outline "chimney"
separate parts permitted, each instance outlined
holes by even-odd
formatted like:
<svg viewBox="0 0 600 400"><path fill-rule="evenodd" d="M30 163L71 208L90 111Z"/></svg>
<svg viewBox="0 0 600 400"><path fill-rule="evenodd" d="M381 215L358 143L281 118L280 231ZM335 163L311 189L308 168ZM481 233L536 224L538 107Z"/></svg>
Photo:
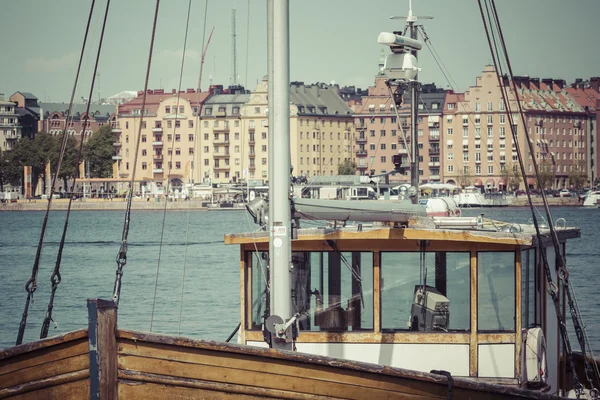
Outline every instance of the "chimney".
<svg viewBox="0 0 600 400"><path fill-rule="evenodd" d="M556 79L558 80L554 80L554 84L556 84L562 91L566 85L566 81L562 79Z"/></svg>
<svg viewBox="0 0 600 400"><path fill-rule="evenodd" d="M154 92L154 94L164 94L164 90L162 89L155 89Z"/></svg>
<svg viewBox="0 0 600 400"><path fill-rule="evenodd" d="M172 89L172 94L176 94L176 89Z"/></svg>
<svg viewBox="0 0 600 400"><path fill-rule="evenodd" d="M138 91L137 94L138 97L141 97L142 96L144 92L142 91Z"/></svg>
<svg viewBox="0 0 600 400"><path fill-rule="evenodd" d="M188 88L186 91L186 93L195 93L195 90L191 88Z"/></svg>
<svg viewBox="0 0 600 400"><path fill-rule="evenodd" d="M590 88L597 92L598 93L600 93L600 77L591 77L590 80Z"/></svg>

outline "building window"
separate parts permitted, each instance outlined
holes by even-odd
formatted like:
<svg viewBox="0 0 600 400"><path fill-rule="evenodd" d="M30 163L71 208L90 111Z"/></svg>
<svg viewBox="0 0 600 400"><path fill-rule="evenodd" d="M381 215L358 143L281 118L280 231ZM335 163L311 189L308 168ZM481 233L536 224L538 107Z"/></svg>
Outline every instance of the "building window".
<svg viewBox="0 0 600 400"><path fill-rule="evenodd" d="M170 114L170 106L165 106L165 112L166 114Z"/></svg>
<svg viewBox="0 0 600 400"><path fill-rule="evenodd" d="M146 162L142 162L142 170L147 170L147 164Z"/></svg>
<svg viewBox="0 0 600 400"><path fill-rule="evenodd" d="M142 135L141 138L141 142L145 142L147 141L146 136L147 135Z"/></svg>
<svg viewBox="0 0 600 400"><path fill-rule="evenodd" d="M450 110L454 110L455 108L455 103L448 103L447 105L447 109Z"/></svg>
<svg viewBox="0 0 600 400"><path fill-rule="evenodd" d="M515 328L515 318L514 314L515 306L515 287L514 283L515 275L515 261L513 252L479 252L477 257L478 267L478 288L477 292L478 300L478 308L477 331L505 331L514 332ZM497 290L498 287L502 287L502 290Z"/></svg>
<svg viewBox="0 0 600 400"><path fill-rule="evenodd" d="M452 134L453 136L453 128L447 128L447 135L451 136Z"/></svg>
<svg viewBox="0 0 600 400"><path fill-rule="evenodd" d="M447 168L447 172L452 173L454 172L454 166L452 165L448 165Z"/></svg>
<svg viewBox="0 0 600 400"><path fill-rule="evenodd" d="M188 120L188 128L193 128L194 125L193 120Z"/></svg>

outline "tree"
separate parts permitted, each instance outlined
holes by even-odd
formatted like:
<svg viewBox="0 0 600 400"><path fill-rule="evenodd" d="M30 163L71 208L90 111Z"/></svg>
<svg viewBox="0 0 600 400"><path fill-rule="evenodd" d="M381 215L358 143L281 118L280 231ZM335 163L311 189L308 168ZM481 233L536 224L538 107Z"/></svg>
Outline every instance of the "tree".
<svg viewBox="0 0 600 400"><path fill-rule="evenodd" d="M587 175L585 175L578 167L575 171L570 171L568 176L570 184L575 188L581 188L587 181Z"/></svg>
<svg viewBox="0 0 600 400"><path fill-rule="evenodd" d="M468 167L466 167L459 171L457 178L457 184L463 188L471 185L471 178L470 171Z"/></svg>
<svg viewBox="0 0 600 400"><path fill-rule="evenodd" d="M19 164L15 162L12 151L0 151L0 192L4 190L5 185L17 186L21 186L21 177L22 169Z"/></svg>
<svg viewBox="0 0 600 400"><path fill-rule="evenodd" d="M521 181L521 173L518 165L514 164L507 164L502 168L501 173L501 177L505 180L507 189L513 190L514 191L519 189Z"/></svg>
<svg viewBox="0 0 600 400"><path fill-rule="evenodd" d="M72 136L68 136L64 155L58 177L63 180L64 190L69 190L68 180L76 177L78 173L79 165L77 162L77 158L79 150L79 142ZM51 170L56 172L58 165L58 160L62 143L64 139L63 133L55 138L55 148L52 153L56 154L55 163L52 167Z"/></svg>
<svg viewBox="0 0 600 400"><path fill-rule="evenodd" d="M338 166L338 175L355 175L356 171L356 165L353 161L349 160L345 160L340 164Z"/></svg>
<svg viewBox="0 0 600 400"><path fill-rule="evenodd" d="M112 177L113 171L113 164L114 162L112 158L115 154L115 148L113 144L115 141L115 136L110 125L104 125L94 133L85 145L84 152L84 158L86 161L89 168L90 177L95 178L108 178Z"/></svg>
<svg viewBox="0 0 600 400"><path fill-rule="evenodd" d="M554 181L555 177L554 166L550 163L546 161L540 163L538 167L539 173L539 183L541 187L537 188L543 190L553 186Z"/></svg>

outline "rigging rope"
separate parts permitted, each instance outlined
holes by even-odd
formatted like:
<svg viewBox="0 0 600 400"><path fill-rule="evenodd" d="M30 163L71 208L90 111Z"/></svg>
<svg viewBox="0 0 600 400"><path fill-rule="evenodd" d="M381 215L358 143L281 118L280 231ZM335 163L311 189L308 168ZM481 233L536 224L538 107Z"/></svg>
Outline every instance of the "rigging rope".
<svg viewBox="0 0 600 400"><path fill-rule="evenodd" d="M178 327L178 333L181 334L181 326L183 311L185 281L187 262L187 257L189 238L191 211L191 207L193 196L193 186L190 186L188 194L190 193L187 213L186 232L182 278ZM199 128L200 130L201 98L202 67L204 60L204 56L206 52L208 44L204 44L205 40L207 16L208 0L205 0L204 20L202 44L203 50L197 88L197 105L195 133L194 144L198 143L200 141ZM190 171L192 176L191 181L194 182L194 164L192 160ZM194 159L196 153L194 151Z"/></svg>
<svg viewBox="0 0 600 400"><path fill-rule="evenodd" d="M131 210L133 195L134 183L141 137L142 124L145 113L145 108L148 89L148 84L152 58L160 0L156 0L156 5L153 23L150 46L145 80L144 91L140 116L140 122L137 137L133 164L132 175L129 186L129 190L127 196L127 200L123 230L122 235L121 246L116 258L117 268L113 292L113 300L118 306L120 298L120 294L122 283L123 268L126 264L127 258L127 245L131 214Z"/></svg>
<svg viewBox="0 0 600 400"><path fill-rule="evenodd" d="M74 196L70 195L64 224L54 269L50 279L52 285L50 298L45 318L42 324L40 339L46 338L48 334L50 323L52 320L53 303L56 291L61 281L60 268L61 264L62 254L64 247L70 214ZM89 122L89 113L96 77L102 46L110 3L110 0L107 1L98 47L87 104L82 130L80 142L75 165L79 168L81 162L83 151L85 135ZM76 184L78 171L76 171L72 183L72 189ZM65 131L63 142L66 148L66 139L68 136ZM60 161L55 175L58 176L60 168Z"/></svg>
<svg viewBox="0 0 600 400"><path fill-rule="evenodd" d="M42 224L42 226L31 276L25 285L25 289L28 293L24 310L17 335L16 345L22 344L30 303L33 303L33 294L37 288L37 279L42 249L52 200L54 191L54 184L59 171L66 147L67 137L66 132L63 132L63 138L56 174L52 182L51 190L46 210ZM69 123L72 119L72 107L80 73L87 40L95 3L95 0L92 0L84 37L83 41L75 80L72 91L67 117L65 123L65 130L69 125ZM51 280L53 285L60 283L60 274L54 275L53 273Z"/></svg>
<svg viewBox="0 0 600 400"><path fill-rule="evenodd" d="M518 110L524 127L526 143L527 143L538 184L541 188L541 180L533 146L533 142L529 140L529 134L527 129L525 116L518 95L518 89L514 80L512 69L508 55L494 0L485 1L486 13L484 12L481 0L478 0L481 15L497 75L500 89L508 112L512 114L512 110L508 96L507 89L502 81L503 72L498 59L503 55L509 72L508 79L512 85ZM584 355L585 370L586 378L593 389L593 382L590 376L590 367L586 355L584 337L575 304L572 298L564 256L560 249L560 245L556 230L553 224L545 193L542 190L542 197L557 263L556 268L558 277L564 284L563 288L567 296L574 327ZM553 302L560 331L568 360L572 371L573 386L578 396L583 392L583 386L578 379L573 358L573 353L566 328L566 324L561 313L558 288L553 280L547 255L545 251L540 251L548 285L548 292ZM516 148L522 175L526 185L526 174L524 162L518 142L517 127L511 122L511 130ZM528 198L537 237L540 244L544 242L531 200L531 194L527 191ZM492 25L495 25L503 53L500 54ZM490 26L488 30L488 19ZM487 21L485 13L488 17Z"/></svg>
<svg viewBox="0 0 600 400"><path fill-rule="evenodd" d="M175 120L173 128L172 140L166 139L171 142L169 163L168 161L167 185L165 191L165 199L163 211L163 216L162 220L161 233L157 263L154 291L150 324L150 333L152 330L155 309L159 274L164 236L164 231L166 220L167 207L171 172L175 141L176 134L179 120L178 115L181 96L181 89L182 81L185 59L187 42L190 16L191 12L191 0L189 0L188 7L185 31L180 73L175 111Z"/></svg>

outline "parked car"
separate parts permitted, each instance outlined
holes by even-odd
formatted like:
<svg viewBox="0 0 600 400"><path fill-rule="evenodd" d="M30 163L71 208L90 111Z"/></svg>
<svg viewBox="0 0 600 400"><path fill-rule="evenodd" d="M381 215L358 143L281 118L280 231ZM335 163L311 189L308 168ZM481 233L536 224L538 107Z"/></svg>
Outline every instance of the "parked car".
<svg viewBox="0 0 600 400"><path fill-rule="evenodd" d="M562 189L560 192L560 197L570 197L571 195L570 191L567 189Z"/></svg>

